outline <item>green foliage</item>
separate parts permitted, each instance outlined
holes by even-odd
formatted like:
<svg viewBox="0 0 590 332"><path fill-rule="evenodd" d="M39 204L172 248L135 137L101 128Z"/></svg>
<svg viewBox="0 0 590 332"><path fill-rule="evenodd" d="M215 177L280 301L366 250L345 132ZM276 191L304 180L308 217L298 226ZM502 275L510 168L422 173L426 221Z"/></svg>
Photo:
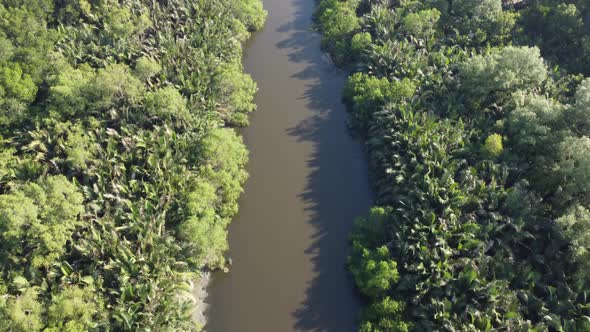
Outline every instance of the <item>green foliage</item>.
<svg viewBox="0 0 590 332"><path fill-rule="evenodd" d="M12 260L18 259L18 255L22 254L23 250L20 244L25 234L26 227L34 223L38 222L38 208L31 199L25 196L22 192L13 194L0 196L0 214L2 237L2 260L5 265Z"/></svg>
<svg viewBox="0 0 590 332"><path fill-rule="evenodd" d="M48 178L36 183L28 184L18 191L13 193L0 195L0 213L2 221L2 240L6 242L3 260L15 263L18 265L23 263L23 258L33 267L47 267L66 252L65 243L70 239L74 230L79 224L79 216L83 211L82 196L72 184L62 176Z"/></svg>
<svg viewBox="0 0 590 332"><path fill-rule="evenodd" d="M363 55L369 48L372 43L372 37L370 33L365 32L361 32L354 35L351 40L351 51L353 55L356 60L361 60Z"/></svg>
<svg viewBox="0 0 590 332"><path fill-rule="evenodd" d="M238 206L237 201L242 191L240 186L247 178L247 174L244 169L248 159L248 152L244 146L241 138L231 129L218 129L211 132L210 135L203 140L201 154L204 160L208 160L200 167L200 172L202 176L208 179L218 188L220 203L218 210L218 214L222 217L229 217L235 215L238 211Z"/></svg>
<svg viewBox="0 0 590 332"><path fill-rule="evenodd" d="M82 126L78 125L79 126L73 126L68 133L68 136L64 143L64 151L67 155L66 162L69 163L71 168L82 170L86 169L89 162L93 159L96 148L94 144L93 137L85 133Z"/></svg>
<svg viewBox="0 0 590 332"><path fill-rule="evenodd" d="M155 61L145 57L141 57L143 58L138 59L134 68L135 76L144 81L151 78L162 71L162 66Z"/></svg>
<svg viewBox="0 0 590 332"><path fill-rule="evenodd" d="M393 300L389 297L385 297L384 299L377 303L372 304L366 311L363 324L359 327L359 332L383 332L387 331L396 332L408 332L412 326L405 322L404 323L402 316L405 309L404 305L402 303Z"/></svg>
<svg viewBox="0 0 590 332"><path fill-rule="evenodd" d="M246 124L246 114L256 108L252 102L257 87L249 76L242 73L242 44L249 32L262 27L266 15L259 0L171 1L162 2L95 0L5 0L0 7L0 272L0 331L195 331L200 329L190 315L196 300L185 293L189 283L203 271L223 267L228 224L238 208L237 203L246 176L247 151L238 135L224 124Z"/></svg>
<svg viewBox="0 0 590 332"><path fill-rule="evenodd" d="M10 40L9 40L4 36L0 36L0 61L3 62L8 61L14 54L15 47L14 46Z"/></svg>
<svg viewBox="0 0 590 332"><path fill-rule="evenodd" d="M590 206L590 138L586 137L567 137L559 145L557 154L558 160L555 171L561 178L561 186L557 194L560 206L567 206L573 202L578 201L586 206Z"/></svg>
<svg viewBox="0 0 590 332"><path fill-rule="evenodd" d="M518 101L516 107L509 115L506 122L507 142L515 159L521 160L520 167L527 174L527 178L531 180L531 185L543 196L547 195L556 189L559 179L554 171L554 160L558 150L558 145L568 134L565 128L564 118L567 111L564 105L542 96L525 96L522 100Z"/></svg>
<svg viewBox="0 0 590 332"><path fill-rule="evenodd" d="M179 232L181 238L191 244L191 259L195 264L199 264L200 266L223 267L225 263L225 259L223 255L228 248L227 241L227 232L225 228L226 222L215 217L214 211L207 211L199 217L192 217L188 219L180 225Z"/></svg>
<svg viewBox="0 0 590 332"><path fill-rule="evenodd" d="M527 5L521 16L522 35L517 36L523 43L539 45L545 57L575 73L582 73L586 75L590 73L588 69L589 62L588 57L590 53L590 36L588 28L589 22L587 18L590 9L585 1L581 0L571 1L559 1L535 0Z"/></svg>
<svg viewBox="0 0 590 332"><path fill-rule="evenodd" d="M590 136L590 79L585 79L577 88L575 99L575 104L567 109L564 116L565 120L573 131L578 135Z"/></svg>
<svg viewBox="0 0 590 332"><path fill-rule="evenodd" d="M86 331L96 327L95 321L98 315L104 314L102 300L99 295L94 292L92 288L88 287L82 288L74 286L66 288L52 298L51 303L47 310L49 326L43 331Z"/></svg>
<svg viewBox="0 0 590 332"><path fill-rule="evenodd" d="M141 97L145 90L140 80L134 76L128 66L121 64L115 64L99 70L95 73L87 66L83 66L79 69L67 68L53 78L53 84L50 89L50 102L49 111L62 116L79 116L88 111L104 111L116 105L123 104L133 106L138 104ZM141 75L146 73L138 73Z"/></svg>
<svg viewBox="0 0 590 332"><path fill-rule="evenodd" d="M70 239L74 230L80 223L80 215L83 211L83 198L75 186L62 176L46 178L37 184L28 184L23 188L24 194L33 201L38 211L38 220L26 225L28 229L25 238L32 250L30 263L34 267L48 266L65 253L66 242Z"/></svg>
<svg viewBox="0 0 590 332"><path fill-rule="evenodd" d="M563 106L556 102L545 97L537 96L526 96L510 114L507 120L507 128L513 151L518 154L528 154L530 159L536 155L540 156L545 155L543 151L550 148L557 140L555 136L561 120L563 116Z"/></svg>
<svg viewBox="0 0 590 332"><path fill-rule="evenodd" d="M140 80L133 76L128 66L121 64L114 64L103 69L99 69L96 75L91 82L91 88L88 92L91 105L92 108L98 110L108 110L109 108L119 104L129 104L133 105L138 103L144 91L144 88Z"/></svg>
<svg viewBox="0 0 590 332"><path fill-rule="evenodd" d="M338 31L347 31L340 40L350 40L350 55L343 59L357 71L350 75L342 96L350 110L352 125L360 129L365 138L376 204L365 218L359 219L351 236L352 249L348 264L357 286L367 299L359 331L588 331L587 293L590 289L588 274L588 186L590 83L576 73L587 72L588 18L590 11L587 1L530 0L517 3L497 0L476 0L360 1L320 1L316 18L327 42ZM359 26L347 30L333 17L352 12L348 6L354 7ZM327 48L337 58L342 56L338 47Z"/></svg>
<svg viewBox="0 0 590 332"><path fill-rule="evenodd" d="M0 66L0 124L7 125L22 119L26 114L26 108L34 99L37 92L37 87L30 76L22 71L21 67L18 63L11 66Z"/></svg>
<svg viewBox="0 0 590 332"><path fill-rule="evenodd" d="M188 196L187 209L189 216L179 227L179 235L190 243L191 260L194 264L221 267L226 263L223 255L228 248L226 227L229 222L228 218L237 213L238 207L237 201L241 192L241 185L248 175L242 170L247 160L247 153L239 137L231 129L219 129L214 131L204 141L202 155L209 161L208 165L203 165L200 171L203 178L197 179L193 189Z"/></svg>
<svg viewBox="0 0 590 332"><path fill-rule="evenodd" d="M542 58L541 58L539 49L535 48L517 47L506 47L486 56L477 55L471 58L460 66L460 73L462 88L466 92L477 102L486 101L490 96L496 99L502 100L507 98L514 92L520 90L530 90L539 86L547 77L547 69Z"/></svg>
<svg viewBox="0 0 590 332"><path fill-rule="evenodd" d="M0 303L0 318L3 322L3 327L0 327L0 331L16 331L20 332L31 331L40 331L42 327L42 318L43 308L37 297L38 297L37 292L33 289L28 289L22 294L14 298L10 298L3 303Z"/></svg>
<svg viewBox="0 0 590 332"><path fill-rule="evenodd" d="M485 141L483 146L482 149L485 155L495 158L499 157L501 155L503 151L502 136L498 134L493 134L489 136L488 136Z"/></svg>
<svg viewBox="0 0 590 332"><path fill-rule="evenodd" d="M257 90L257 86L249 74L243 73L243 69L240 63L236 61L227 65L220 73L217 85L218 89L219 102L224 110L224 119L230 124L244 126L248 124L248 114L256 109L256 105L253 102L253 97Z"/></svg>
<svg viewBox="0 0 590 332"><path fill-rule="evenodd" d="M267 12L264 10L261 2L256 0L240 0L232 2L235 11L236 19L244 24L249 31L254 31L262 29L267 15Z"/></svg>
<svg viewBox="0 0 590 332"><path fill-rule="evenodd" d="M502 43L510 37L513 28L515 24L515 14L503 11L502 4L503 0L457 0L452 2L450 12L458 18L458 23L457 28L464 35L457 39L460 43L465 40L472 44L482 45L486 42Z"/></svg>
<svg viewBox="0 0 590 332"><path fill-rule="evenodd" d="M144 104L147 112L150 116L162 118L179 119L187 119L189 115L187 107L187 102L180 92L173 87L168 86L146 94Z"/></svg>
<svg viewBox="0 0 590 332"><path fill-rule="evenodd" d="M362 293L372 297L376 297L381 294L386 293L398 281L399 277L397 271L397 263L391 259L387 247L383 246L372 250L362 247L356 242L353 246L354 253L352 257L352 272L355 278L356 283Z"/></svg>
<svg viewBox="0 0 590 332"><path fill-rule="evenodd" d="M580 266L574 278L577 287L584 289L588 287L590 267L590 217L590 213L584 206L576 205L568 210L564 215L556 219L556 225L563 236L569 243L569 251L572 260Z"/></svg>
<svg viewBox="0 0 590 332"><path fill-rule="evenodd" d="M15 63L14 67L4 67L0 69L0 97L5 98L13 98L23 102L29 103L32 102L38 89L30 76L22 71L21 66Z"/></svg>
<svg viewBox="0 0 590 332"><path fill-rule="evenodd" d="M431 38L436 31L436 26L440 18L440 12L436 9L429 9L418 12L409 14L404 17L402 21L402 30L411 35L417 38L427 40Z"/></svg>
<svg viewBox="0 0 590 332"><path fill-rule="evenodd" d="M499 16L502 11L502 0L456 0L452 2L452 11L458 16L463 17L467 17L472 20L479 21L493 21Z"/></svg>
<svg viewBox="0 0 590 332"><path fill-rule="evenodd" d="M10 148L5 148L0 150L0 182L5 183L9 182L16 177L16 170L19 160L14 154L16 149Z"/></svg>
<svg viewBox="0 0 590 332"><path fill-rule="evenodd" d="M356 73L349 77L343 94L346 101L353 106L353 116L360 127L365 129L371 117L371 112L389 103L402 103L414 94L416 87L410 80L406 79L399 81L390 82L387 78L378 78L361 73Z"/></svg>
<svg viewBox="0 0 590 332"><path fill-rule="evenodd" d="M321 3L316 16L316 20L322 29L323 33L322 42L322 47L333 54L334 61L338 64L345 64L350 58L350 40L354 33L360 28L359 20L355 12L359 2L358 0L348 0L344 1L336 0L328 0Z"/></svg>
<svg viewBox="0 0 590 332"><path fill-rule="evenodd" d="M150 18L146 15L134 15L129 8L111 5L107 7L103 7L106 11L104 21L103 21L106 32L110 34L114 38L120 38L124 36L136 35L146 29L151 25ZM87 10L87 5L84 4L81 9L83 10Z"/></svg>
<svg viewBox="0 0 590 332"><path fill-rule="evenodd" d="M393 39L396 34L397 26L399 23L399 16L396 11L392 10L384 4L377 4L375 5L371 5L369 9L365 24L376 42L373 44L378 44L377 41L385 41ZM322 3L329 7L330 2L323 2L319 5L321 10Z"/></svg>
<svg viewBox="0 0 590 332"><path fill-rule="evenodd" d="M89 103L87 93L87 89L93 77L91 69L86 66L78 69L73 68L68 66L53 77L52 77L48 100L49 104L48 109L57 114L63 114L66 116L73 116L84 112L87 108Z"/></svg>

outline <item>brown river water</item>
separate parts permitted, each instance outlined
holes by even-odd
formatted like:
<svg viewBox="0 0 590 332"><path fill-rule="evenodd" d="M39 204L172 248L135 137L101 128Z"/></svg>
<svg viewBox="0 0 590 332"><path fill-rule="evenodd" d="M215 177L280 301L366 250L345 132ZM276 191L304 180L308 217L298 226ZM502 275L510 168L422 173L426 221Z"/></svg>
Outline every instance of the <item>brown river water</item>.
<svg viewBox="0 0 590 332"><path fill-rule="evenodd" d="M346 126L346 113L340 97L346 74L334 67L320 49L320 36L312 30L312 15L316 4L314 0L263 0L269 14L265 28L254 35L245 50L244 67L258 83L259 91L255 101L259 109L251 116L251 125L243 131L244 139L250 151L249 177L240 204L240 211L230 228L230 256L233 262L229 273L218 272L213 275L209 290L206 332L264 332L319 331L347 332L355 330L359 312L359 300L345 266L348 249L348 236L355 217L365 214L371 202L365 158L360 143L351 136Z"/></svg>

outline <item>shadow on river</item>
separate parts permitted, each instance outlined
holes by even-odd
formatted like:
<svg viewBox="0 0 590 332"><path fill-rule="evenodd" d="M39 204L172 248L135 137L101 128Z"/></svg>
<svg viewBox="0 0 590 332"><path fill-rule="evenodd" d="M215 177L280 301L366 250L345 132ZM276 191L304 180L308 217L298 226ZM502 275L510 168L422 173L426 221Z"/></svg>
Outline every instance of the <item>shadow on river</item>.
<svg viewBox="0 0 590 332"><path fill-rule="evenodd" d="M332 66L320 49L320 35L311 31L311 18L315 4L314 0L265 0L264 4L269 13L266 29L255 35L247 47L244 62L246 69L258 83L260 90L256 98L259 109L251 118L251 125L243 131L245 141L251 151L249 168L250 176L240 203L241 211L230 228L230 255L234 262L230 274L218 273L214 275L210 288L207 332L354 331L358 319L359 301L345 267L348 245L348 234L356 216L366 213L371 201L365 159L360 144L352 138L346 127L346 113L339 99L346 75Z"/></svg>

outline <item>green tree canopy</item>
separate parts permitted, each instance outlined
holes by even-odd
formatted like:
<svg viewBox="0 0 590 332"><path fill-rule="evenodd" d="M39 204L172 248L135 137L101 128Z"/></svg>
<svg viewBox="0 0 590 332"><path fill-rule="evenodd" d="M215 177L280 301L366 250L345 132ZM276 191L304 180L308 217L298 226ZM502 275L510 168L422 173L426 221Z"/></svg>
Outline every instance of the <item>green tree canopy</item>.
<svg viewBox="0 0 590 332"><path fill-rule="evenodd" d="M462 64L459 69L459 75L462 88L476 101L484 101L491 97L495 100L500 100L507 99L513 92L521 90L530 90L539 87L548 76L547 68L541 56L538 48L518 47L507 47L495 51L488 55L479 55L472 57Z"/></svg>

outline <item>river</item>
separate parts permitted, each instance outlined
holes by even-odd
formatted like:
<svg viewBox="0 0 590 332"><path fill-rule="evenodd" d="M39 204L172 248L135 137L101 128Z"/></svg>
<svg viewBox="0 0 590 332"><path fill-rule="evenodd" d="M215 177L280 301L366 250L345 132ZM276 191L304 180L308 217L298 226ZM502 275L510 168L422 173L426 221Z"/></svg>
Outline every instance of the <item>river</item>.
<svg viewBox="0 0 590 332"><path fill-rule="evenodd" d="M250 152L249 177L240 204L240 212L230 227L230 256L233 261L230 273L214 273L209 289L206 332L225 332L354 331L359 315L359 298L345 267L348 248L348 236L355 217L366 213L371 202L365 158L360 143L351 136L346 126L346 113L340 97L346 74L332 66L328 58L320 49L320 36L312 30L312 15L316 4L314 0L263 0L269 14L265 28L254 35L245 50L244 67L258 83L259 91L255 101L259 109L251 116L251 125L242 132Z"/></svg>

